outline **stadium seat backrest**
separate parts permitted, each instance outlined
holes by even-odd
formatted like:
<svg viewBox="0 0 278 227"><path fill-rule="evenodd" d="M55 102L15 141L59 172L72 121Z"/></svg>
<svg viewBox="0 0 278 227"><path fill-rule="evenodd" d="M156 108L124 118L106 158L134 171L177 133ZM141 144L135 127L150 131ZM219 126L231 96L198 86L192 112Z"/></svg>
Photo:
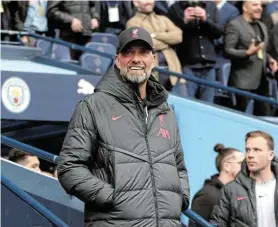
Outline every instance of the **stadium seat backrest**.
<svg viewBox="0 0 278 227"><path fill-rule="evenodd" d="M112 59L107 59L109 58L102 57L96 54L88 53L83 53L80 58L80 63L83 68L88 69L94 73L94 74L99 75L101 76L105 74L111 65L112 63Z"/></svg>
<svg viewBox="0 0 278 227"><path fill-rule="evenodd" d="M85 47L86 47L102 52L107 53L113 55L117 54L116 53L116 49L115 46L111 45L113 44L105 43L94 42L90 42L85 45Z"/></svg>
<svg viewBox="0 0 278 227"><path fill-rule="evenodd" d="M96 42L107 43L111 44L115 46L117 45L118 36L114 34L104 33L100 33L96 32L92 34L92 42Z"/></svg>

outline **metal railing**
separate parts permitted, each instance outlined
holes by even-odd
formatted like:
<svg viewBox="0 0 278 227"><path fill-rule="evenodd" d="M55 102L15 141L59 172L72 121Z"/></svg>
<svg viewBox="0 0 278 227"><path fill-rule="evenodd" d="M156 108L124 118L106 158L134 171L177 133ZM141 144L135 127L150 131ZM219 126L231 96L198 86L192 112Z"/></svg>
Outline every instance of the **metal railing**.
<svg viewBox="0 0 278 227"><path fill-rule="evenodd" d="M27 152L40 158L50 162L53 163L57 164L60 158L56 155L54 155L43 150L36 148L24 143L18 141L14 139L10 138L6 136L1 135L1 143L9 147L15 148L25 152Z"/></svg>
<svg viewBox="0 0 278 227"><path fill-rule="evenodd" d="M9 190L26 203L36 211L44 217L55 226L58 227L68 227L68 225L60 219L47 208L40 203L26 192L20 188L15 184L11 181L6 178L2 172L1 177L1 184L2 184Z"/></svg>
<svg viewBox="0 0 278 227"><path fill-rule="evenodd" d="M25 152L27 152L37 156L45 160L55 163L57 163L59 159L59 156L57 156L37 148L31 146L20 142L14 139L1 135L1 143L7 146L11 147L16 148ZM196 213L189 209L182 213L200 226L203 227L212 227L212 225L211 225L200 216ZM4 180L8 185L12 185L12 189L10 190L12 190L17 187L13 187L13 183L9 184L9 182L4 176ZM15 189L16 193L20 193L19 190L22 190L19 188ZM28 203L29 199L25 200L23 199L24 201ZM2 176L2 182L3 180L3 174ZM34 203L34 200L30 202ZM22 195L18 196L21 198Z"/></svg>
<svg viewBox="0 0 278 227"><path fill-rule="evenodd" d="M270 98L245 91L231 87L228 87L215 82L210 81L202 79L199 78L191 75L188 75L171 71L158 67L155 67L154 70L161 73L165 74L172 75L203 85L214 88L219 89L232 93L248 97L254 100L255 100L267 103L272 105L278 107L278 100L275 100ZM8 30L0 30L0 33L11 34L9 35L26 36L30 36L35 38L40 39L54 43L57 43L68 47L74 49L79 50L85 52L93 53L110 59L114 59L115 57L114 55L107 53L105 53L85 47L75 44L70 43L59 39L42 36L32 32L23 32Z"/></svg>

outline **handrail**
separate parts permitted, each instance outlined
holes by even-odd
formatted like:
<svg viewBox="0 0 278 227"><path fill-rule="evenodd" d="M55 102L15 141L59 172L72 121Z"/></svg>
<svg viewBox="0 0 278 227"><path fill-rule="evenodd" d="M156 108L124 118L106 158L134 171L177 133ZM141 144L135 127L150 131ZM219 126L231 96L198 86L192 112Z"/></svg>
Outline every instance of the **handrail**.
<svg viewBox="0 0 278 227"><path fill-rule="evenodd" d="M198 226L203 227L213 227L213 225L208 222L195 212L190 209L187 209L187 210L183 212L183 214L196 223Z"/></svg>
<svg viewBox="0 0 278 227"><path fill-rule="evenodd" d="M191 75L183 74L171 71L166 70L159 67L155 67L154 70L159 72L162 73L176 76L180 78L183 78L187 80L211 87L213 87L219 89L226 90L226 91L240 95L243 95L255 100L260 101L274 105L278 107L278 100L271 99L267 97L259 95L242 90L235 88L222 85L215 82L210 81L202 79L199 78Z"/></svg>
<svg viewBox="0 0 278 227"><path fill-rule="evenodd" d="M220 89L236 94L245 96L255 100L271 104L275 106L278 106L278 101L267 97L255 94L245 91L231 87L225 86L218 83L198 78L191 75L188 75L171 71L163 69L159 67L155 67L154 70L165 74L177 76L177 77L186 79L187 80L195 82L200 84L203 85ZM10 30L0 30L0 33L6 33L12 35L16 34L19 35L24 35L31 36L35 38L42 39L47 41L61 44L69 47L75 49L100 55L101 56L108 58L114 59L115 56L111 54L98 51L85 47L75 44L70 43L62 40L52 38L39 35L35 33L14 31Z"/></svg>
<svg viewBox="0 0 278 227"><path fill-rule="evenodd" d="M60 158L59 157L59 156L54 155L45 151L31 146L18 141L14 139L10 138L6 136L1 135L1 143L7 146L12 147L37 156L40 158L53 163L57 164Z"/></svg>
<svg viewBox="0 0 278 227"><path fill-rule="evenodd" d="M67 227L69 226L58 217L49 210L30 195L4 176L2 174L1 176L1 183L8 189L26 203L36 211L44 217L54 225L54 226L59 227Z"/></svg>
<svg viewBox="0 0 278 227"><path fill-rule="evenodd" d="M40 39L54 43L60 44L76 50L81 50L79 51L87 52L99 55L103 57L108 58L113 60L115 57L114 55L96 50L86 47L72 43L65 41L60 39L43 36L33 32L20 31L6 30L0 30L0 33L3 33L11 35L28 36L30 36L34 38Z"/></svg>

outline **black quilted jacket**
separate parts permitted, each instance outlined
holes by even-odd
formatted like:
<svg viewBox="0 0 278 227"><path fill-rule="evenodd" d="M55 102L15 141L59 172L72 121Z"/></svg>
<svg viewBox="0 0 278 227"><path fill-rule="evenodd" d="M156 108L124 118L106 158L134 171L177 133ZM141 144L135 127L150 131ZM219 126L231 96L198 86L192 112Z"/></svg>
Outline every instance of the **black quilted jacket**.
<svg viewBox="0 0 278 227"><path fill-rule="evenodd" d="M121 226L136 227L181 227L180 218L182 209L186 209L189 204L189 188L187 172L174 113L166 102L167 94L163 87L152 78L148 81L147 90L148 97L144 105L138 101L138 86L133 85L122 82L117 69L111 68L98 85L94 93L78 104L72 117L60 156L61 160L58 166L59 181L67 192L76 196L85 202L85 220L86 226L99 227Z"/></svg>
<svg viewBox="0 0 278 227"><path fill-rule="evenodd" d="M246 164L247 163L243 162L243 168L234 181L226 185L222 189L222 193L220 201L220 205L215 207L212 213L212 217L211 222L216 223L218 227L258 227L257 221L256 202L255 185L255 181L250 178L249 175ZM278 227L278 159L276 156L271 163L272 170L275 175L276 179L276 186L274 202L275 204L275 208L276 226Z"/></svg>

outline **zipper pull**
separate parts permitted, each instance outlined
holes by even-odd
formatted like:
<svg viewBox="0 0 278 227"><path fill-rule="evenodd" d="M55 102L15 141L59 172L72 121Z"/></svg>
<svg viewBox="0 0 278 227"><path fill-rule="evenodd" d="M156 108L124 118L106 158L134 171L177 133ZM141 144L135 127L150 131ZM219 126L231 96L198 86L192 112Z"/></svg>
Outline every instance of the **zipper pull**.
<svg viewBox="0 0 278 227"><path fill-rule="evenodd" d="M146 119L145 120L147 125L148 121L148 109L146 105L145 107Z"/></svg>

